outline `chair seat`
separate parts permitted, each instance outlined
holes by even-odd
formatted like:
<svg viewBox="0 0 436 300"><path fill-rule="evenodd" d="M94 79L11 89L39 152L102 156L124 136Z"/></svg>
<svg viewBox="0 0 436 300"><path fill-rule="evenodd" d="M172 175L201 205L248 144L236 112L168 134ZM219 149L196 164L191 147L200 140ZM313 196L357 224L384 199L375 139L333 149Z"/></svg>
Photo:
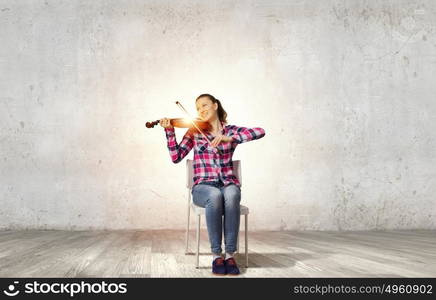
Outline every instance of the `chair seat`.
<svg viewBox="0 0 436 300"><path fill-rule="evenodd" d="M196 215L204 215L205 213L205 208L198 206L193 203L191 203L191 206L193 210ZM240 214L243 215L248 215L249 213L249 208L243 205L240 205Z"/></svg>

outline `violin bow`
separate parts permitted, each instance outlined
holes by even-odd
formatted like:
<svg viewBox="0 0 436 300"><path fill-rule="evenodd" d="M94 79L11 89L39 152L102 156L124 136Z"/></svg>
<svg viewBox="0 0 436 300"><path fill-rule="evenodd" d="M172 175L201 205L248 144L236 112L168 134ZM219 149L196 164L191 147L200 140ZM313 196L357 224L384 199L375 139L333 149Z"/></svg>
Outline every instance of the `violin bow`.
<svg viewBox="0 0 436 300"><path fill-rule="evenodd" d="M176 105L178 105L181 110L186 114L191 122L194 126L202 135L208 142L211 146L211 141L209 139L199 127L195 124L194 120L190 115L179 101L175 101ZM222 154L220 150L216 147L213 149L216 149L219 154Z"/></svg>

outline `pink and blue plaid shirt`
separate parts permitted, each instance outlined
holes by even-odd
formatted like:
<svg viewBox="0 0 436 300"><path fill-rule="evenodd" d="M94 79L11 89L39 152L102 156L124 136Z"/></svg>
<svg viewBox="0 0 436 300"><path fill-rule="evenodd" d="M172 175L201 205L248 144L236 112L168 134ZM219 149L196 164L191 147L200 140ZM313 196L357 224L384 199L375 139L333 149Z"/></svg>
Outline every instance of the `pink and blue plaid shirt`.
<svg viewBox="0 0 436 300"><path fill-rule="evenodd" d="M181 142L178 144L176 140L174 128L165 128L167 140L167 144L171 158L174 163L178 163L194 148L193 168L194 172L193 180L195 185L201 182L222 182L224 186L232 183L240 187L241 184L233 173L233 169L232 156L238 144L262 138L265 134L265 130L261 128L250 128L240 127L233 125L225 125L221 123L223 127L222 134L228 136L232 136L233 142L222 142L216 147L221 151L221 155L212 147L208 143L201 133L190 130L186 132ZM209 132L203 131L211 142L215 137Z"/></svg>

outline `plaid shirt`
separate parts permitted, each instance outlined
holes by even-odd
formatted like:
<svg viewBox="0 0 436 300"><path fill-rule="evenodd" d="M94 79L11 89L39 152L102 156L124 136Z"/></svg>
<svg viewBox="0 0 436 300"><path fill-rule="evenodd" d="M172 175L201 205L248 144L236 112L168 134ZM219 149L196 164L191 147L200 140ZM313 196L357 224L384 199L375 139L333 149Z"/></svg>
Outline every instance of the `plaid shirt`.
<svg viewBox="0 0 436 300"><path fill-rule="evenodd" d="M201 182L217 182L221 181L225 186L232 183L240 187L241 185L239 181L233 173L233 169L232 156L238 144L262 138L265 134L265 130L261 128L250 128L240 127L233 125L225 125L221 123L223 129L221 133L227 136L232 136L233 142L222 142L216 147L221 151L221 155L217 152L215 148L211 147L205 138L200 133L190 129L186 132L180 144L177 143L174 128L165 128L167 143L171 159L175 163L180 162L194 147L194 154L193 163L194 175L193 180L195 185ZM214 138L211 133L203 131L211 142Z"/></svg>

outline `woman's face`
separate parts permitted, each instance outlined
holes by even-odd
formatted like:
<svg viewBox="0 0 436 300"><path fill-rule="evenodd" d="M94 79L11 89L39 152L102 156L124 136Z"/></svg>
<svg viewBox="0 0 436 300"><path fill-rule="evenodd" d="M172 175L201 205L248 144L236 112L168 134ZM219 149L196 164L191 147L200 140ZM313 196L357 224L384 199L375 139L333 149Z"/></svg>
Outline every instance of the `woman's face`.
<svg viewBox="0 0 436 300"><path fill-rule="evenodd" d="M209 121L213 120L218 117L217 116L218 103L214 103L207 97L200 97L196 102L196 106L198 114L199 117L204 121Z"/></svg>

